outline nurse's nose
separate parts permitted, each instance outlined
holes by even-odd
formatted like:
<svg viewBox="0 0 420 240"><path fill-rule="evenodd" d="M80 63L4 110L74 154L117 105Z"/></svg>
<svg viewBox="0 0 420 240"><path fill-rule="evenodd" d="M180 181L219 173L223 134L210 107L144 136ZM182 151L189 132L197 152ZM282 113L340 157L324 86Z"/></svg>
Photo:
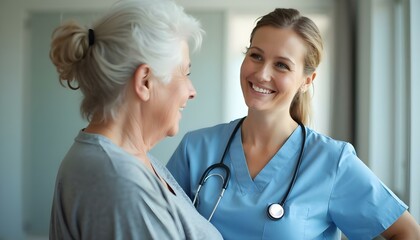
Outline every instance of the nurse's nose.
<svg viewBox="0 0 420 240"><path fill-rule="evenodd" d="M263 64L261 65L260 65L255 74L255 75L257 78L257 80L261 82L266 81L270 81L272 77L272 69L270 65L268 64Z"/></svg>

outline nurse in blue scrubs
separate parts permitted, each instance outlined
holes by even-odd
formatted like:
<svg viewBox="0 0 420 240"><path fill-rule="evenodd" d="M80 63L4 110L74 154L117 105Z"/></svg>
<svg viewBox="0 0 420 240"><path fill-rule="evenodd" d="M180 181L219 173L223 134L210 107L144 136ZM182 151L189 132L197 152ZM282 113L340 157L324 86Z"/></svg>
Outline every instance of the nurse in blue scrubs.
<svg viewBox="0 0 420 240"><path fill-rule="evenodd" d="M240 80L244 99L248 107L248 114L246 118L187 133L174 153L167 166L173 175L191 199L196 198L195 204L199 212L216 226L225 239L340 239L340 230L350 239L371 239L378 235L391 239L420 239L419 226L407 210L407 206L397 197L369 170L357 156L351 144L332 139L307 127L310 119L311 88L323 50L322 39L316 24L293 9L277 9L260 18L251 34L250 45L246 52L240 71ZM208 167L222 161L230 174L223 198L217 203L223 181L227 176L224 168L218 167L211 170L197 197L197 190L201 177ZM281 203L273 209L268 208L274 203Z"/></svg>

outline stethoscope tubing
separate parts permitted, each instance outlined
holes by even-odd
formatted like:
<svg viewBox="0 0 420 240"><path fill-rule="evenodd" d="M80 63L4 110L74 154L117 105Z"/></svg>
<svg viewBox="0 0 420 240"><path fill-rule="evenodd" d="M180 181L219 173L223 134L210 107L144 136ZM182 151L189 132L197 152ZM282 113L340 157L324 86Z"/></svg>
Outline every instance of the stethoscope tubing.
<svg viewBox="0 0 420 240"><path fill-rule="evenodd" d="M299 157L296 168L294 172L294 173L291 184L290 184L288 189L284 198L281 202L280 205L283 207L296 181L299 169L302 162L303 154L305 146L306 138L306 129L302 123L299 123L300 128L301 126L303 139L301 146L301 150L299 156Z"/></svg>
<svg viewBox="0 0 420 240"><path fill-rule="evenodd" d="M230 148L231 143L239 128L242 124L245 118L240 119L231 134L229 138L224 151L220 159L221 159L219 163L216 163L208 167L201 176L193 202L193 204L196 208L199 193L202 187L209 178L213 176L219 176L222 180L222 188L216 203L208 219L209 222L211 220L227 188L230 178L230 170L228 166L224 163L224 159L226 154ZM285 195L280 203L273 203L269 205L267 209L267 213L270 219L275 220L281 219L284 215L284 205L296 181L302 160L305 147L306 139L306 128L302 123L298 123L302 130L303 139L299 156L291 182ZM210 174L211 170L212 171L216 169L223 169L225 173L225 178L220 174ZM276 213L271 213L274 211Z"/></svg>
<svg viewBox="0 0 420 240"><path fill-rule="evenodd" d="M299 123L300 128L301 127L302 131L303 139L299 156L292 179L292 180L285 195L280 203L273 203L269 205L267 209L267 213L270 219L274 220L278 220L282 218L284 215L284 206L287 199L296 181L297 177L303 157L304 150L306 141L306 130L305 126L301 123Z"/></svg>

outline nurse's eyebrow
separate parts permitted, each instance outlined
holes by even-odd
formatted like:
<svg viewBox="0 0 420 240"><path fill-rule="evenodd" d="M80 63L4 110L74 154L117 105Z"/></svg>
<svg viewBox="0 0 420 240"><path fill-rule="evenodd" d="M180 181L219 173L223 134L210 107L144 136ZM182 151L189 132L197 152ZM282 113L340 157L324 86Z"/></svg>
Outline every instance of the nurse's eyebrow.
<svg viewBox="0 0 420 240"><path fill-rule="evenodd" d="M276 56L277 59L280 59L288 62L292 64L292 65L296 65L294 61L291 59L287 57L280 56ZM253 49L254 49L263 53L265 52L260 48L255 46L252 46L248 48L248 50Z"/></svg>

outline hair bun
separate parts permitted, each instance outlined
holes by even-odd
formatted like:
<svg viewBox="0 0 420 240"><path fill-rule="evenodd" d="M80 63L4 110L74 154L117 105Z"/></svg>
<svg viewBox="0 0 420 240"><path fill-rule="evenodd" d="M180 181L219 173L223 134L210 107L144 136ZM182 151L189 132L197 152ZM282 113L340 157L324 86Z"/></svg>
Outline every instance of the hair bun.
<svg viewBox="0 0 420 240"><path fill-rule="evenodd" d="M71 21L63 24L54 30L52 36L52 40L50 54L50 58L52 62L56 67L58 73L60 81L68 81L69 87L73 89L70 84L71 81L75 80L75 74L77 71L77 64L81 62L85 56L88 49L89 48L87 38L88 33L86 29L75 22Z"/></svg>

